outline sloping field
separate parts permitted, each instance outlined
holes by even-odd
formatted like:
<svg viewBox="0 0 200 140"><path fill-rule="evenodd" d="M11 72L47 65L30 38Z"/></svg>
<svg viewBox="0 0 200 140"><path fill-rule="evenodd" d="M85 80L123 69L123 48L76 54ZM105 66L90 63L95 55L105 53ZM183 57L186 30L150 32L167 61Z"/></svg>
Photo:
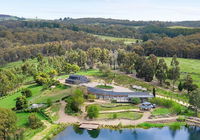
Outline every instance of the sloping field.
<svg viewBox="0 0 200 140"><path fill-rule="evenodd" d="M196 59L190 59L178 58L179 64L180 62L181 74L181 79L183 79L188 75L186 74L190 74L192 77L194 81L194 83L196 83L200 88L200 60ZM164 58L166 62L168 65L169 67L172 58Z"/></svg>

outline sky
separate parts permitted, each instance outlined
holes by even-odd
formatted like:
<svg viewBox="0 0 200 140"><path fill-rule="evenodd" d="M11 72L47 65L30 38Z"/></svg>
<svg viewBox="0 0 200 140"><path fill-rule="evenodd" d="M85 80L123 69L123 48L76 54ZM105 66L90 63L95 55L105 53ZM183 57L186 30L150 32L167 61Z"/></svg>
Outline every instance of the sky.
<svg viewBox="0 0 200 140"><path fill-rule="evenodd" d="M96 17L120 19L137 20L142 20L146 21L149 20L172 21L195 20L200 20L200 0L0 0L0 14L5 14L12 15L20 17L30 18L53 19L57 19L67 17L77 18L90 17Z"/></svg>

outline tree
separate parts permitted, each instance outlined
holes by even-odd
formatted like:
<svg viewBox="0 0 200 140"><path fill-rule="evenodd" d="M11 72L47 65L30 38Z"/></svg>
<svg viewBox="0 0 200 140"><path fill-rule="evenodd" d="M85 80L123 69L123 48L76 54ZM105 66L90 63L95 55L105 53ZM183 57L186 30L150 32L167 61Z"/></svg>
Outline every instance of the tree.
<svg viewBox="0 0 200 140"><path fill-rule="evenodd" d="M153 87L153 96L156 97L156 89L157 88Z"/></svg>
<svg viewBox="0 0 200 140"><path fill-rule="evenodd" d="M89 48L87 52L88 58L90 61L90 67L93 68L94 68L94 64L100 60L101 53L101 49L99 48Z"/></svg>
<svg viewBox="0 0 200 140"><path fill-rule="evenodd" d="M87 114L90 119L97 118L99 114L99 108L95 105L91 105L89 106L88 106L87 110Z"/></svg>
<svg viewBox="0 0 200 140"><path fill-rule="evenodd" d="M4 139L5 140L12 134L14 133L16 129L16 125L17 119L16 114L12 111L8 109L0 108L0 137Z"/></svg>
<svg viewBox="0 0 200 140"><path fill-rule="evenodd" d="M21 91L22 95L26 97L27 98L32 96L32 91L30 89L26 88L27 89L24 89Z"/></svg>
<svg viewBox="0 0 200 140"><path fill-rule="evenodd" d="M183 85L181 81L180 80L178 87L179 91L181 92L183 89Z"/></svg>
<svg viewBox="0 0 200 140"><path fill-rule="evenodd" d="M141 103L141 99L139 98L131 98L131 103L136 104L137 104Z"/></svg>
<svg viewBox="0 0 200 140"><path fill-rule="evenodd" d="M76 73L80 70L80 67L78 65L74 64L72 64L71 67L71 72Z"/></svg>
<svg viewBox="0 0 200 140"><path fill-rule="evenodd" d="M66 100L67 104L65 108L65 112L69 114L71 114L75 112L76 113L80 111L80 107L84 102L84 97L83 93L80 89L76 89L72 94L73 95Z"/></svg>
<svg viewBox="0 0 200 140"><path fill-rule="evenodd" d="M197 89L193 91L189 94L189 103L194 106L196 110L196 114L198 114L198 109L200 109L200 89Z"/></svg>
<svg viewBox="0 0 200 140"><path fill-rule="evenodd" d="M48 101L46 102L48 107L50 107L52 104L52 100L50 98L46 100Z"/></svg>
<svg viewBox="0 0 200 140"><path fill-rule="evenodd" d="M38 72L34 78L36 83L40 85L43 85L49 83L50 79L50 76L47 74L43 72L39 72L39 74Z"/></svg>
<svg viewBox="0 0 200 140"><path fill-rule="evenodd" d="M193 80L191 76L189 75L188 74L183 84L183 88L187 90L188 94L192 91L198 88L197 85L193 84Z"/></svg>
<svg viewBox="0 0 200 140"><path fill-rule="evenodd" d="M17 98L16 101L16 109L19 110L24 109L28 107L28 103L26 97L25 96L21 96Z"/></svg>
<svg viewBox="0 0 200 140"><path fill-rule="evenodd" d="M28 124L30 128L34 129L39 128L43 126L43 124L39 118L34 114L31 114L28 118Z"/></svg>
<svg viewBox="0 0 200 140"><path fill-rule="evenodd" d="M172 80L173 88L173 92L174 90L174 86L176 82L180 77L180 71L179 62L177 61L177 57L174 55L171 62L171 67L169 69L167 73L168 79Z"/></svg>
<svg viewBox="0 0 200 140"><path fill-rule="evenodd" d="M43 60L43 56L40 52L37 56L37 58L38 62L42 62Z"/></svg>
<svg viewBox="0 0 200 140"><path fill-rule="evenodd" d="M57 75L58 75L58 72L56 70L52 69L53 70L49 70L51 71L48 73L52 79L53 78Z"/></svg>
<svg viewBox="0 0 200 140"><path fill-rule="evenodd" d="M107 49L102 49L101 52L100 56L100 60L102 64L107 64L109 61L110 57L109 50Z"/></svg>
<svg viewBox="0 0 200 140"><path fill-rule="evenodd" d="M167 69L167 64L166 64L164 59L160 59L157 66L156 70L156 74L155 75L158 80L159 80L161 86L163 83L164 83L167 78L167 71L168 67Z"/></svg>

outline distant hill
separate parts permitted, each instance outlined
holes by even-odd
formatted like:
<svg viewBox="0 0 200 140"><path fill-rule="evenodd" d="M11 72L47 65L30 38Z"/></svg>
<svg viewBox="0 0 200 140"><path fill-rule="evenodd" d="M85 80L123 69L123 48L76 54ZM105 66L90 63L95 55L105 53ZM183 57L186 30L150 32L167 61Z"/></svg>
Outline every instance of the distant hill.
<svg viewBox="0 0 200 140"><path fill-rule="evenodd" d="M107 18L109 19L103 18L80 18L76 19L70 18L64 18L63 21L74 24L94 24L99 25L97 24L110 25L116 25L133 26L145 26L154 25L162 27L174 26L178 26L193 27L200 27L200 21L185 21L173 22L157 21L135 21L127 20L113 19Z"/></svg>
<svg viewBox="0 0 200 140"><path fill-rule="evenodd" d="M0 14L0 21L7 20L22 20L24 18L18 18L20 17L8 15Z"/></svg>

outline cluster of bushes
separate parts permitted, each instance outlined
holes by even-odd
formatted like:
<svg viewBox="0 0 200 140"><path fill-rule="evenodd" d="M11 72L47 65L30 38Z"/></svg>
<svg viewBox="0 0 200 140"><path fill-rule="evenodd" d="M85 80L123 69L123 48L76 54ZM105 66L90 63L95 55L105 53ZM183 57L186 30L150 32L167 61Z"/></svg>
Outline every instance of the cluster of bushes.
<svg viewBox="0 0 200 140"><path fill-rule="evenodd" d="M191 110L186 107L183 106L171 100L159 98L153 98L149 100L151 101L150 102L159 106L162 106L170 109L171 113L179 115L183 115L192 116L194 115L194 111Z"/></svg>

